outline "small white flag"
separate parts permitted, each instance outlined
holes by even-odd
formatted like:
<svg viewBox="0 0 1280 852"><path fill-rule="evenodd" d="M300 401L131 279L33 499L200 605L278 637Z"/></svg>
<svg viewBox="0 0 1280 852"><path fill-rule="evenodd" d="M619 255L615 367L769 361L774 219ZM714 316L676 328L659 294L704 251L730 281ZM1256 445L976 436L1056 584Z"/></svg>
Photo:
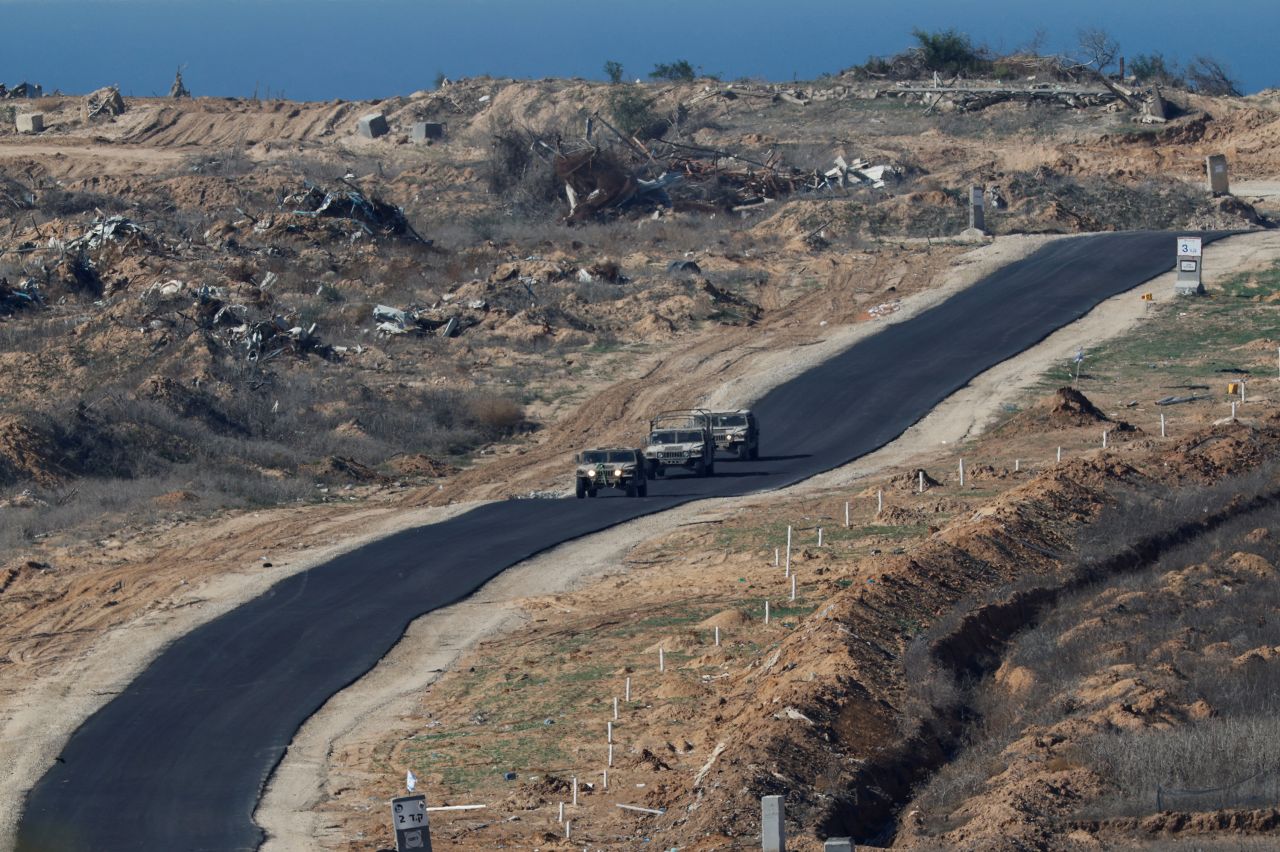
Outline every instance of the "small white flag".
<svg viewBox="0 0 1280 852"><path fill-rule="evenodd" d="M413 772L409 770L406 775L406 787L410 793L414 792L417 780L417 779Z"/></svg>

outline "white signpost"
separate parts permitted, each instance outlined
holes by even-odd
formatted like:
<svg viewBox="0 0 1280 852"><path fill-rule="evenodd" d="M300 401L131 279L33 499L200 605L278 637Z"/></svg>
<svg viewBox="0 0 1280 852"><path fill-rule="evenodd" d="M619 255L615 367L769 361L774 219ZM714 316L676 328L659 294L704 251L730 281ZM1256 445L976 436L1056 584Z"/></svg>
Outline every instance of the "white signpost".
<svg viewBox="0 0 1280 852"><path fill-rule="evenodd" d="M1205 293L1201 277L1202 255L1202 238L1185 236L1177 238L1177 275L1174 292L1178 295L1201 295Z"/></svg>
<svg viewBox="0 0 1280 852"><path fill-rule="evenodd" d="M432 848L424 795L394 798L391 802L393 825L395 831L397 852L406 852L410 850L421 850L431 852Z"/></svg>

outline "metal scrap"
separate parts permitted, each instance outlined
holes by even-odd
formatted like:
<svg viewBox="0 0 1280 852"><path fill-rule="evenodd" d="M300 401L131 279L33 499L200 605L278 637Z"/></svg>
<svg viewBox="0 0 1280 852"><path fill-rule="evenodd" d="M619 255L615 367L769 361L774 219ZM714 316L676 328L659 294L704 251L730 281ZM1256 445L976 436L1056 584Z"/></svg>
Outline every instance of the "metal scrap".
<svg viewBox="0 0 1280 852"><path fill-rule="evenodd" d="M109 86L97 90L89 94L82 103L82 118L87 121L104 115L110 117L117 116L125 112L126 106L117 86Z"/></svg>
<svg viewBox="0 0 1280 852"><path fill-rule="evenodd" d="M374 197L366 196L357 186L344 178L342 183L349 188L345 191L331 191L310 182L305 182L303 191L284 197L280 206L298 215L337 218L353 221L365 232L372 236L394 236L407 237L419 242L430 243L416 232L406 218L403 209Z"/></svg>
<svg viewBox="0 0 1280 852"><path fill-rule="evenodd" d="M34 280L28 280L16 285L10 285L8 277L0 277L0 315L11 315L20 310L35 308L43 305L43 299L38 282Z"/></svg>
<svg viewBox="0 0 1280 852"><path fill-rule="evenodd" d="M147 237L143 228L135 222L123 216L116 215L100 220L81 236L64 243L61 247L67 250L90 249L97 249L107 242L127 242L135 239L145 241Z"/></svg>
<svg viewBox="0 0 1280 852"><path fill-rule="evenodd" d="M380 304L373 308L376 332L382 336L391 336L411 333L424 336L453 337L462 331L479 323L481 314L488 310L488 304L484 300L475 299L467 301L465 313L459 306L446 305L429 307L410 306L402 309Z"/></svg>

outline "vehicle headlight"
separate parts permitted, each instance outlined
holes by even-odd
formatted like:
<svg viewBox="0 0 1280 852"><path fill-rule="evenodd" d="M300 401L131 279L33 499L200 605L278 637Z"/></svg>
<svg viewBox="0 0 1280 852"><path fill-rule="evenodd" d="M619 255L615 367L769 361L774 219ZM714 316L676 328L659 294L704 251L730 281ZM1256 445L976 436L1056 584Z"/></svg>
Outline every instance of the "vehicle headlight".
<svg viewBox="0 0 1280 852"><path fill-rule="evenodd" d="M620 478L623 474L623 469L620 467L614 469L614 477Z"/></svg>
<svg viewBox="0 0 1280 852"><path fill-rule="evenodd" d="M587 473L588 477L593 478L597 475L595 470L589 470Z"/></svg>
<svg viewBox="0 0 1280 852"><path fill-rule="evenodd" d="M689 450L689 454L695 456L703 454L703 448L697 447L698 448L693 448Z"/></svg>

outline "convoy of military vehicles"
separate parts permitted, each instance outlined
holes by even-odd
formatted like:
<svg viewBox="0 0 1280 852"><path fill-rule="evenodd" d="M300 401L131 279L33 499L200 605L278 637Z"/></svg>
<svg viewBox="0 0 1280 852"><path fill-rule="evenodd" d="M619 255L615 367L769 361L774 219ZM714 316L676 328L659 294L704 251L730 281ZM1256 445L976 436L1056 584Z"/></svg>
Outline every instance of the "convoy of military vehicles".
<svg viewBox="0 0 1280 852"><path fill-rule="evenodd" d="M669 470L683 470L698 476L714 475L717 450L730 453L740 460L759 459L759 427L751 410L715 412L704 409L680 409L661 412L650 421L648 439L644 449L616 447L588 449L575 455L575 494L577 498L596 497L603 488L613 488L624 491L627 497L642 497L647 495L647 480L665 476Z"/></svg>

